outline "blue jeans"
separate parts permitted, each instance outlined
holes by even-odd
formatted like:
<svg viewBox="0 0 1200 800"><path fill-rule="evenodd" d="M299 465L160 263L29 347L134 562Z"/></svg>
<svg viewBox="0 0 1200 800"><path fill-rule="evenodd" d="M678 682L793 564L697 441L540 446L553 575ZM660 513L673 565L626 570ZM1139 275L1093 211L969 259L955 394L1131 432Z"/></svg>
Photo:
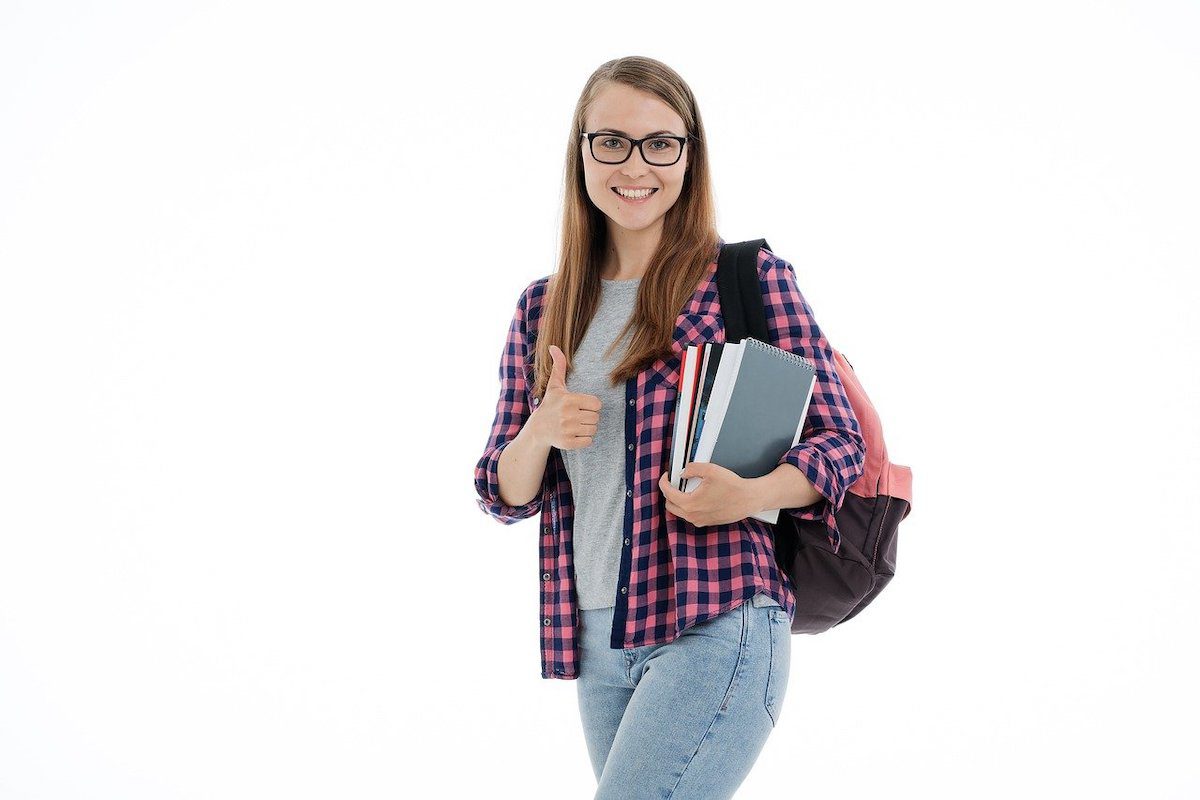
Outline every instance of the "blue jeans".
<svg viewBox="0 0 1200 800"><path fill-rule="evenodd" d="M672 642L623 650L609 648L613 608L580 610L582 655L576 689L585 738L598 785L594 800L667 798L678 800L730 798L748 774L778 720L789 679L791 643L790 620L785 610L761 592L747 602L690 628Z"/></svg>

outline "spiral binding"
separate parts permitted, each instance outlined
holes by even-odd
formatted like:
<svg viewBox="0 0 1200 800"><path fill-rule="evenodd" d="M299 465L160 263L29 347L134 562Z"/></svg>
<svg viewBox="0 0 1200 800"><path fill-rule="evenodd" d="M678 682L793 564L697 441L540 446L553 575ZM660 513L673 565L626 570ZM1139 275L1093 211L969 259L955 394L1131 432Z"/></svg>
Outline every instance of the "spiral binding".
<svg viewBox="0 0 1200 800"><path fill-rule="evenodd" d="M816 366L811 360L804 356L791 352L770 344L761 341L751 337L746 337L743 342L747 345L771 354L776 355L794 363L803 365L816 372Z"/></svg>

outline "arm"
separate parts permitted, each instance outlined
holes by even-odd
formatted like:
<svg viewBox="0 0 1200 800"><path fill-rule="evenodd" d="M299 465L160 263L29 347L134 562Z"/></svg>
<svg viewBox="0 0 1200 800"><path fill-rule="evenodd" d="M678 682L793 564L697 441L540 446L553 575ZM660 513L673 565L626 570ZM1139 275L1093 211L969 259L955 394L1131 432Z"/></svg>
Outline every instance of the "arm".
<svg viewBox="0 0 1200 800"><path fill-rule="evenodd" d="M532 414L526 397L525 361L527 352L526 307L529 291L528 287L520 297L508 332L499 367L500 392L489 437L483 454L475 466L474 479L480 509L503 524L511 524L538 513L542 506L540 487L550 449L538 442L525 427ZM504 499L528 501L512 505ZM502 471L504 490L502 499L501 478ZM511 446L513 452L504 457Z"/></svg>
<svg viewBox="0 0 1200 800"><path fill-rule="evenodd" d="M774 509L794 508L808 506L822 499L822 495L814 488L812 482L794 464L785 462L778 465L771 473L755 478L750 479L751 489L755 494L755 512L759 512Z"/></svg>
<svg viewBox="0 0 1200 800"><path fill-rule="evenodd" d="M531 416L515 439L505 445L501 451L498 464L498 473L500 489L501 504L513 506L526 505L539 496L551 446L536 439Z"/></svg>
<svg viewBox="0 0 1200 800"><path fill-rule="evenodd" d="M821 520L825 525L835 553L841 542L834 515L841 506L846 491L862 474L865 458L865 448L857 418L834 368L832 351L799 289L795 271L790 263L769 253L760 276L769 331L776 347L807 357L816 367L816 380L799 443L782 455L775 470L760 479L760 491L767 501L786 501L765 505L766 509L777 508L799 520Z"/></svg>

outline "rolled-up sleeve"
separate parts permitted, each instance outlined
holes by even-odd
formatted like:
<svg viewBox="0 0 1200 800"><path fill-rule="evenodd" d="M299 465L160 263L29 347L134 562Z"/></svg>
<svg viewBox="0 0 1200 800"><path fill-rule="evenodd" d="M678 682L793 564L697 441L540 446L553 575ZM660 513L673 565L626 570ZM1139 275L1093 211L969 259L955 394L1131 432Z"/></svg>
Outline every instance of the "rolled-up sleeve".
<svg viewBox="0 0 1200 800"><path fill-rule="evenodd" d="M766 256L760 276L769 331L775 346L806 358L816 366L816 380L799 442L780 457L778 464L789 463L798 468L823 497L808 506L781 509L798 520L819 520L824 523L833 552L838 552L841 540L834 515L842 504L846 491L863 474L865 449L858 421L834 366L832 350L814 318L811 308L799 290L796 274L791 264L764 250Z"/></svg>
<svg viewBox="0 0 1200 800"><path fill-rule="evenodd" d="M542 508L542 495L537 495L529 503L518 506L510 506L500 502L499 491L498 464L503 449L519 434L531 413L527 399L525 364L527 355L526 309L531 285L521 295L508 331L499 366L500 389L494 419L485 449L475 467L475 487L478 495L477 504L483 511L501 523L510 524L537 514Z"/></svg>

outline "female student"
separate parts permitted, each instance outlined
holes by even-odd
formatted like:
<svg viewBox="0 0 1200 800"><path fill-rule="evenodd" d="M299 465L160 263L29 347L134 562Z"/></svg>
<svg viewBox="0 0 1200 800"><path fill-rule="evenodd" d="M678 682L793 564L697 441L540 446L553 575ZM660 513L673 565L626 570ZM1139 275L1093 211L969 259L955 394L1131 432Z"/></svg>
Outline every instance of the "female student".
<svg viewBox="0 0 1200 800"><path fill-rule="evenodd" d="M713 463L693 463L681 474L702 479L686 494L671 484L667 474L680 355L690 345L725 340L715 278L722 239L717 233L704 127L691 89L673 69L651 58L629 57L606 62L588 79L576 106L567 149L559 271L528 285L519 298L498 368L501 388L489 441L474 471L480 509L507 525L540 513L540 619L543 678L575 680L585 741L598 784L596 797L728 798L741 785L778 720L788 685L794 590L775 560L771 526L751 516L769 508L836 527L834 517L846 490L862 472L864 450L857 420L832 364L832 353L798 287L793 267L766 249L759 250L759 272L772 345L808 357L818 372L801 440L769 475L747 480Z"/></svg>

